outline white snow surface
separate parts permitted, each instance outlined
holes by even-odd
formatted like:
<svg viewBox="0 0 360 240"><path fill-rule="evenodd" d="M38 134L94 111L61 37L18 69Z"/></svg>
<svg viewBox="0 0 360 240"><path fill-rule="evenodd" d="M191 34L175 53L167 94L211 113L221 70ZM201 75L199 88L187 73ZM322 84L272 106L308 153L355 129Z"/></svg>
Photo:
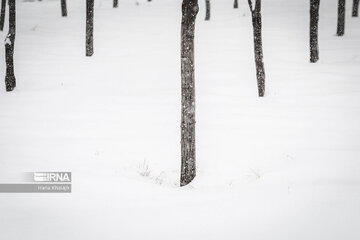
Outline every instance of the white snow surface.
<svg viewBox="0 0 360 240"><path fill-rule="evenodd" d="M240 240L360 240L360 18L350 18L352 0L348 1L345 36L336 38L337 1L322 1L320 13L320 62L309 64L309 0L263 0L263 39L266 76L266 98L257 98L251 19L247 1L240 1L239 10L232 9L233 0L212 0L211 21L205 22L205 1L201 1L196 26L196 117L197 177L188 187L179 188L180 152L180 38L181 0L160 0L146 1L120 0L118 9L113 9L111 0L95 0L94 57L85 57L85 1L68 0L68 18L61 18L60 1L17 2L17 30L15 50L15 68L17 87L13 92L5 93L5 84L0 84L0 179L4 182L23 172L50 171L71 171L73 175L73 192L69 194L0 194L0 240L141 240L145 239L170 240ZM0 75L3 80L5 75L4 47L0 52ZM0 35L5 40L7 26Z"/></svg>

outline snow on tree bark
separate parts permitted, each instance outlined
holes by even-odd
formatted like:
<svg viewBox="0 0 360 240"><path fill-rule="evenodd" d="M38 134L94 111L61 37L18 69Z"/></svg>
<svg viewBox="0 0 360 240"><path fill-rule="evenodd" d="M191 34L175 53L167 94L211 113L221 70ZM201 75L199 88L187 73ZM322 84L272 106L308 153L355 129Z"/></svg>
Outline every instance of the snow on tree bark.
<svg viewBox="0 0 360 240"><path fill-rule="evenodd" d="M344 0L339 0L338 5L338 14L337 31L337 36L343 36L345 31L345 11L346 1Z"/></svg>
<svg viewBox="0 0 360 240"><path fill-rule="evenodd" d="M238 0L234 0L234 6L233 4L234 8L238 8Z"/></svg>
<svg viewBox="0 0 360 240"><path fill-rule="evenodd" d="M6 75L5 79L6 91L12 91L16 86L16 81L14 71L14 58L13 60L14 50L15 39L16 29L16 9L15 0L9 0L9 31L5 40L5 48L6 70Z"/></svg>
<svg viewBox="0 0 360 240"><path fill-rule="evenodd" d="M210 0L206 0L206 15L205 20L210 20L210 12L211 10L210 7L211 9Z"/></svg>
<svg viewBox="0 0 360 240"><path fill-rule="evenodd" d="M320 0L310 0L310 62L314 63L318 61L319 59L319 55L318 36L318 30L319 12Z"/></svg>
<svg viewBox="0 0 360 240"><path fill-rule="evenodd" d="M62 16L65 17L67 16L67 9L66 0L61 0L61 6Z"/></svg>
<svg viewBox="0 0 360 240"><path fill-rule="evenodd" d="M93 50L93 27L94 9L94 0L87 0L86 5L86 56L92 56L94 51Z"/></svg>
<svg viewBox="0 0 360 240"><path fill-rule="evenodd" d="M262 34L262 27L261 6L261 0L255 0L255 7L253 10L253 5L252 0L248 0L248 2L250 9L252 17L253 30L254 40L254 51L255 55L256 73L257 77L258 93L259 97L263 97L265 93L265 72L263 60Z"/></svg>
<svg viewBox="0 0 360 240"><path fill-rule="evenodd" d="M183 0L182 5L181 39L181 85L182 89L181 108L181 169L180 186L184 186L190 183L195 178L196 174L195 134L195 95L194 50L195 21L199 9L198 4L198 0Z"/></svg>
<svg viewBox="0 0 360 240"><path fill-rule="evenodd" d="M113 8L117 8L118 6L118 0L113 0Z"/></svg>
<svg viewBox="0 0 360 240"><path fill-rule="evenodd" d="M0 23L0 31L3 31L5 19L6 2L6 0L2 0L1 5Z"/></svg>
<svg viewBox="0 0 360 240"><path fill-rule="evenodd" d="M359 3L360 0L353 0L353 4L352 15L354 17L358 17Z"/></svg>

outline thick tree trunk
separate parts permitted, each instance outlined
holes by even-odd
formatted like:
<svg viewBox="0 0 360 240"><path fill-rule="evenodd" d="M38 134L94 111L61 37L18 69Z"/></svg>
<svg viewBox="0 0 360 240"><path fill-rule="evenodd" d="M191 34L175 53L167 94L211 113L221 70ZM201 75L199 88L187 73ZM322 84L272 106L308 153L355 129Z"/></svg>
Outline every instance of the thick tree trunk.
<svg viewBox="0 0 360 240"><path fill-rule="evenodd" d="M318 61L319 59L319 55L318 36L318 30L319 12L320 0L310 0L310 62L314 63Z"/></svg>
<svg viewBox="0 0 360 240"><path fill-rule="evenodd" d="M234 6L233 4L234 8L238 8L238 0L234 0Z"/></svg>
<svg viewBox="0 0 360 240"><path fill-rule="evenodd" d="M62 16L65 17L67 16L67 9L66 0L61 0L61 6Z"/></svg>
<svg viewBox="0 0 360 240"><path fill-rule="evenodd" d="M211 10L210 7L211 9L210 0L206 0L206 15L205 20L210 20L210 12Z"/></svg>
<svg viewBox="0 0 360 240"><path fill-rule="evenodd" d="M265 93L265 72L263 60L262 34L262 27L261 6L261 0L256 0L255 3L255 7L253 10L252 1L248 0L249 5L252 16L253 31L254 39L254 51L255 55L256 73L257 77L258 93L259 97L263 97Z"/></svg>
<svg viewBox="0 0 360 240"><path fill-rule="evenodd" d="M113 0L113 8L117 8L118 6L118 0Z"/></svg>
<svg viewBox="0 0 360 240"><path fill-rule="evenodd" d="M7 36L5 40L5 47L6 69L6 78L5 76L6 91L12 91L16 86L16 81L14 71L14 58L13 60L14 52L15 37L16 31L16 11L15 0L9 0L9 31Z"/></svg>
<svg viewBox="0 0 360 240"><path fill-rule="evenodd" d="M3 31L5 19L6 2L6 1L7 0L2 0L1 4L1 8L0 21L0 30Z"/></svg>
<svg viewBox="0 0 360 240"><path fill-rule="evenodd" d="M94 51L93 50L93 27L94 9L94 0L87 0L86 5L86 56L92 56Z"/></svg>
<svg viewBox="0 0 360 240"><path fill-rule="evenodd" d="M182 89L181 110L181 171L180 186L184 186L190 183L195 178L196 174L195 134L195 89L194 56L194 44L195 24L196 16L198 12L198 0L183 0L182 7L181 38L181 79L182 83L181 85Z"/></svg>
<svg viewBox="0 0 360 240"><path fill-rule="evenodd" d="M346 1L344 0L339 0L338 5L338 16L337 31L337 35L339 36L343 36L345 31L345 11Z"/></svg>
<svg viewBox="0 0 360 240"><path fill-rule="evenodd" d="M359 0L353 0L353 5L352 16L354 17L358 17L359 4Z"/></svg>

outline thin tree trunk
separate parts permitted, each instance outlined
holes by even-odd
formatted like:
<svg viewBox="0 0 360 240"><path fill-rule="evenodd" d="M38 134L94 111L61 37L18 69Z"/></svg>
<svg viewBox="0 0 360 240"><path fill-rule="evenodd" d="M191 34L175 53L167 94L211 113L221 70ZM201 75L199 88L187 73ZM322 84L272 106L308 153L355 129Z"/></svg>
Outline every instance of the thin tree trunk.
<svg viewBox="0 0 360 240"><path fill-rule="evenodd" d="M238 8L238 0L234 0L234 6L233 4L234 8Z"/></svg>
<svg viewBox="0 0 360 240"><path fill-rule="evenodd" d="M210 7L211 9L210 0L206 0L206 15L205 20L210 20L210 12L211 10Z"/></svg>
<svg viewBox="0 0 360 240"><path fill-rule="evenodd" d="M94 0L87 0L86 5L86 56L92 56L94 51L93 50L93 27L94 9Z"/></svg>
<svg viewBox="0 0 360 240"><path fill-rule="evenodd" d="M255 55L256 73L257 77L258 93L259 97L263 97L265 93L265 72L263 60L262 34L262 27L261 6L261 0L255 0L255 6L254 10L253 8L252 0L248 0L249 5L252 16L253 31L254 39L254 51Z"/></svg>
<svg viewBox="0 0 360 240"><path fill-rule="evenodd" d="M344 0L339 0L338 5L338 16L337 31L337 35L339 36L343 36L345 31L345 11L346 1Z"/></svg>
<svg viewBox="0 0 360 240"><path fill-rule="evenodd" d="M113 0L113 8L117 8L118 6L118 0Z"/></svg>
<svg viewBox="0 0 360 240"><path fill-rule="evenodd" d="M310 62L314 63L318 61L319 59L319 55L318 36L318 28L319 14L319 10L320 0L310 0Z"/></svg>
<svg viewBox="0 0 360 240"><path fill-rule="evenodd" d="M358 17L359 4L359 0L353 0L353 5L352 16L354 17Z"/></svg>
<svg viewBox="0 0 360 240"><path fill-rule="evenodd" d="M14 58L13 60L14 50L15 39L16 29L16 11L15 0L9 0L9 31L7 36L5 40L5 47L6 69L6 78L5 76L6 91L12 91L16 86L16 81L14 71Z"/></svg>
<svg viewBox="0 0 360 240"><path fill-rule="evenodd" d="M2 0L1 4L1 8L0 23L0 30L3 31L5 19L6 2L6 1L7 0Z"/></svg>
<svg viewBox="0 0 360 240"><path fill-rule="evenodd" d="M197 13L199 9L198 4L198 0L183 0L182 7L181 38L181 79L182 83L181 116L181 169L180 186L184 186L190 183L196 176L196 164L195 143L195 84L194 61L194 45L195 23Z"/></svg>
<svg viewBox="0 0 360 240"><path fill-rule="evenodd" d="M62 16L65 17L67 16L67 7L66 0L61 0L61 6Z"/></svg>

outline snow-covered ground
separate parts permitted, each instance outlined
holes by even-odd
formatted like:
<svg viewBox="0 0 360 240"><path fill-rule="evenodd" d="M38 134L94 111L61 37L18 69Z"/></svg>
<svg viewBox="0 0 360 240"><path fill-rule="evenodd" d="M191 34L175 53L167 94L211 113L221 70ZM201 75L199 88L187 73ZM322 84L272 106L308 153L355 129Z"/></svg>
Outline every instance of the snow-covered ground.
<svg viewBox="0 0 360 240"><path fill-rule="evenodd" d="M85 1L68 0L68 18L60 17L60 1L18 2L15 60L17 87L14 92L6 93L4 83L0 85L0 180L4 182L24 172L45 171L71 171L73 175L73 193L67 194L0 194L0 240L97 240L168 239L235 240L360 240L360 18L350 18L351 0L348 4L345 37L335 37L337 10L337 1L322 1L320 15L320 62L310 65L308 52L309 0L263 0L263 34L267 89L265 99L257 97L250 14L246 1L240 1L239 10L232 9L232 0L212 0L211 22L205 22L204 1L200 1L200 10L196 25L197 158L198 170L197 178L189 187L179 188L180 148L180 36L181 0L158 0L148 1L119 0L119 9L113 9L111 0L97 0L95 4L95 55L90 58L85 58ZM4 48L0 52L0 79L5 77ZM6 28L0 35L4 40Z"/></svg>

